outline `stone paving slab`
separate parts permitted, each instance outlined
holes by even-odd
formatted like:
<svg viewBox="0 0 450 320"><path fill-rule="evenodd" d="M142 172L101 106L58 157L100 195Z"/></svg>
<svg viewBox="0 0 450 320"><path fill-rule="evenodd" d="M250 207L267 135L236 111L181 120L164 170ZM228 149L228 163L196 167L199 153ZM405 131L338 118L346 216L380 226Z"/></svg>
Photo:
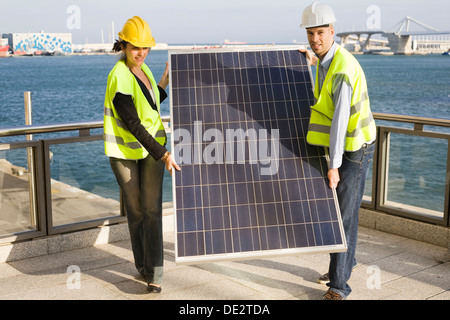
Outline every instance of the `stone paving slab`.
<svg viewBox="0 0 450 320"><path fill-rule="evenodd" d="M135 269L129 240L125 240L30 258L0 264L0 300L28 299L69 300L254 300L319 300L328 288L316 282L317 278L328 270L329 254L290 256L274 258L193 265L175 265L174 260L174 236L170 226L165 228L165 270L162 294L151 294L147 293L145 284ZM370 229L361 227L357 252L358 267L353 272L349 283L353 290L348 300L394 300L425 299L447 300L450 296L450 265L447 248L436 246Z"/></svg>

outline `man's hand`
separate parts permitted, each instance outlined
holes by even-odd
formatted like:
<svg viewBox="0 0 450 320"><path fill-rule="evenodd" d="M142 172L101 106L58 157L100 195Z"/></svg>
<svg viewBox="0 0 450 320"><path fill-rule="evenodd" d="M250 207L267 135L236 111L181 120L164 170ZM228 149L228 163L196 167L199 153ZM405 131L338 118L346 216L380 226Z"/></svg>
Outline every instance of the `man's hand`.
<svg viewBox="0 0 450 320"><path fill-rule="evenodd" d="M340 180L339 172L338 169L329 169L328 172L329 186L332 189L336 188Z"/></svg>
<svg viewBox="0 0 450 320"><path fill-rule="evenodd" d="M316 66L318 59L314 53L306 49L298 49L299 52L305 53L306 57L310 64Z"/></svg>

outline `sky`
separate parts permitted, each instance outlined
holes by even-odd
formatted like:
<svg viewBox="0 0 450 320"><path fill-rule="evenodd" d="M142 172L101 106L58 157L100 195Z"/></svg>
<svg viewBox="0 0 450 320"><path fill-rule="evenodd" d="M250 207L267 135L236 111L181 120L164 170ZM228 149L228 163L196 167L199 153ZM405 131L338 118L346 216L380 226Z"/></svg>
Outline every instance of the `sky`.
<svg viewBox="0 0 450 320"><path fill-rule="evenodd" d="M73 44L112 42L112 29L115 39L127 19L135 15L140 16L149 23L157 43L180 44L221 44L226 39L251 43L270 43L281 44L306 41L305 30L299 28L303 10L314 1L292 0L116 0L101 1L84 0L2 0L0 7L0 33L46 32L57 33L72 33ZM322 2L332 7L337 19L335 26L337 32L374 29L390 30L407 15L440 30L450 30L450 0L327 0Z"/></svg>

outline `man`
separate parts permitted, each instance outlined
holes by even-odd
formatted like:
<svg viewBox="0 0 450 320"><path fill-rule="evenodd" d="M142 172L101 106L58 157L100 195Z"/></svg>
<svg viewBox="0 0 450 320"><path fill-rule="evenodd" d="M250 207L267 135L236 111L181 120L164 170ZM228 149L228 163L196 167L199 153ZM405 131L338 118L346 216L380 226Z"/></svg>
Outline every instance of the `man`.
<svg viewBox="0 0 450 320"><path fill-rule="evenodd" d="M335 42L333 38L335 32L333 26L336 21L333 11L329 6L315 2L303 11L301 27L306 29L308 41L315 56L309 51L303 50L312 64L317 64L317 71L314 91L315 105L311 107L311 115L307 138L308 143L325 147L329 149L330 160L328 173L329 187L336 189L348 250L342 253L332 253L330 257L328 290L322 299L329 300L342 300L347 298L351 291L348 281L352 270L356 265L355 252L357 239L358 217L368 170L374 153L376 136L376 126L371 112L365 76L361 67L357 61L350 53Z"/></svg>

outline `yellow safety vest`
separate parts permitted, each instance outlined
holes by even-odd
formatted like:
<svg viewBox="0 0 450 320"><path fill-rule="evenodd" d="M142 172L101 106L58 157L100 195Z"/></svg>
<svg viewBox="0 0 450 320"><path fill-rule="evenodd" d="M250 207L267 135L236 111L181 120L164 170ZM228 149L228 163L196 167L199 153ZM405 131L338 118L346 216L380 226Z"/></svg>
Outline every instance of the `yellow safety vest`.
<svg viewBox="0 0 450 320"><path fill-rule="evenodd" d="M351 101L350 117L348 125L345 146L345 151L356 151L360 149L364 143L372 141L376 138L376 127L370 107L366 78L362 69L353 55L337 44L336 51L325 78L321 91L319 92L319 74L317 69L314 93L316 104L311 107L311 114L307 137L307 141L309 144L329 147L331 125L335 109L332 96L333 88L333 77L337 74L343 74L347 75L353 90Z"/></svg>
<svg viewBox="0 0 450 320"><path fill-rule="evenodd" d="M135 77L128 68L123 60L120 60L111 71L108 77L104 106L104 136L105 154L110 157L138 160L147 157L149 153L127 128L125 124L118 114L113 103L116 93L121 93L127 95L131 95L141 122L148 132L151 135L163 146L166 142L166 135L160 115L160 97L158 88L155 80L150 70L146 64L142 64L142 69L149 79L153 89L157 111L152 108L142 91Z"/></svg>

